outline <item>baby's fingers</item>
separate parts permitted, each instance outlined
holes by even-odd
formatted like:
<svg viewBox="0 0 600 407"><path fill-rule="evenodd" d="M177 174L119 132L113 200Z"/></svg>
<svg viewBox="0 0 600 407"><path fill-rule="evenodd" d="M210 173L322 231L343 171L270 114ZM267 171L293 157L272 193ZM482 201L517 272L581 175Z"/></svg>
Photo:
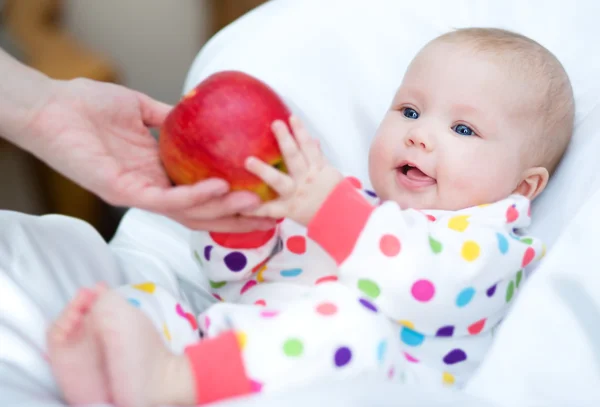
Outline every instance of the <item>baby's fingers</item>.
<svg viewBox="0 0 600 407"><path fill-rule="evenodd" d="M246 161L246 168L247 170L261 179L281 196L285 197L293 194L295 189L295 184L292 178L286 174L258 159L254 157L249 157Z"/></svg>
<svg viewBox="0 0 600 407"><path fill-rule="evenodd" d="M307 169L307 163L305 158L300 150L296 140L294 139L287 126L284 122L278 120L273 123L272 128L278 142L279 147L283 156L285 164L290 174L295 177L304 173Z"/></svg>
<svg viewBox="0 0 600 407"><path fill-rule="evenodd" d="M290 116L290 124L300 149L309 164L320 164L322 160L322 155L318 141L312 137L297 116Z"/></svg>

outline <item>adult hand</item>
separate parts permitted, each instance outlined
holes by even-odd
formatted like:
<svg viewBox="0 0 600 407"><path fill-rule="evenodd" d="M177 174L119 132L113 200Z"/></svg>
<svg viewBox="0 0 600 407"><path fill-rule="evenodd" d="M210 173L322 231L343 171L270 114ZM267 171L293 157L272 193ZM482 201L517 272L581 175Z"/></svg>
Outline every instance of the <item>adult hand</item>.
<svg viewBox="0 0 600 407"><path fill-rule="evenodd" d="M191 228L221 232L242 232L273 227L274 223L271 219L234 216L240 212L250 210L260 205L259 197L249 192L229 192L229 186L224 180L210 179L191 186L172 186L162 167L158 153L158 144L148 128L160 126L172 107L158 102L143 94L118 85L103 83L85 79L77 79L69 81L51 81L51 91L36 105L20 130L22 142L18 143L56 170L109 203L118 206L135 207L165 215Z"/></svg>

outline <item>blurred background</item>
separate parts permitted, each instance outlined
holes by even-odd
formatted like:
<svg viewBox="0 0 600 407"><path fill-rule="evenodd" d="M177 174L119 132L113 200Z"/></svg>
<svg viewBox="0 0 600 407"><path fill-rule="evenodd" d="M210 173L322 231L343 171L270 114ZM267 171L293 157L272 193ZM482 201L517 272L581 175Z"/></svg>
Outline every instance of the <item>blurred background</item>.
<svg viewBox="0 0 600 407"><path fill-rule="evenodd" d="M268 0L0 0L0 47L24 63L37 69L54 78L67 79L82 77L121 84L146 93L166 103L175 104L180 98L184 80L192 61L207 40L223 27ZM0 208L34 214L58 213L83 219L92 225L108 240L112 237L126 209L111 207L56 173L31 156L0 139Z"/></svg>

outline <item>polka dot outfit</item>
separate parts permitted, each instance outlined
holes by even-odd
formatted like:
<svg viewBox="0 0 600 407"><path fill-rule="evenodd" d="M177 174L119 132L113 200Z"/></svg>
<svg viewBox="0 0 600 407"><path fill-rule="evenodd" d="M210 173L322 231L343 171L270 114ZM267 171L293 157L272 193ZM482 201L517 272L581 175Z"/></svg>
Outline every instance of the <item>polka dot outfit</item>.
<svg viewBox="0 0 600 407"><path fill-rule="evenodd" d="M276 389L321 378L372 375L405 382L461 387L479 365L491 344L493 331L505 315L523 283L526 268L543 256L544 248L539 240L519 233L530 224L529 200L515 195L496 203L455 211L430 211L402 210L393 202L377 203L372 192L357 190L358 180L345 180L334 190L306 229L287 219L282 221L271 236L230 241L214 234L194 232L191 243L194 257L209 280L214 296L219 302L198 317L198 325L205 338L215 338L227 331L236 331L246 370L257 390ZM161 310L162 319L176 318L172 313ZM183 336L189 337L190 325L182 328ZM169 334L173 337L179 333L174 328Z"/></svg>
<svg viewBox="0 0 600 407"><path fill-rule="evenodd" d="M389 380L401 380L406 362L402 356L396 329L382 313L376 311L368 301L362 300L340 283L321 284L308 291L306 295L275 308L242 304L218 303L200 317L199 323L208 338L215 337L232 329L236 331L248 377L264 391L273 391L333 377L342 378L369 376L375 378Z"/></svg>

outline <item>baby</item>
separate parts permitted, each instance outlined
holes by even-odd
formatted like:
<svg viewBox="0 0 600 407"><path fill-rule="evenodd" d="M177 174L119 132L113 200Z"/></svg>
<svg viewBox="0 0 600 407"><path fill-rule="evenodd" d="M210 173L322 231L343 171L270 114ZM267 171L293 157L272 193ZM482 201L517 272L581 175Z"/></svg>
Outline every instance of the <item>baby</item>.
<svg viewBox="0 0 600 407"><path fill-rule="evenodd" d="M522 234L530 222L530 202L542 192L567 147L573 130L574 106L571 84L561 64L550 52L532 40L504 30L472 28L453 31L429 42L412 61L372 144L369 155L370 180L374 191L362 189L357 179L344 177L324 159L319 148L296 117L290 118L291 133L285 123L275 122L272 127L289 170L286 174L251 156L246 167L278 192L280 197L245 215L283 219L274 230L239 235L193 232L191 246L197 262L208 278L217 302L197 319L173 295L151 282L110 290L101 286L82 290L48 331L50 363L67 402L74 404L113 402L120 407L201 404L259 391L275 391L317 380L353 377L376 377L403 382L461 386L467 381L487 353L492 337L526 277L526 270L544 255L544 246L538 239Z"/></svg>

